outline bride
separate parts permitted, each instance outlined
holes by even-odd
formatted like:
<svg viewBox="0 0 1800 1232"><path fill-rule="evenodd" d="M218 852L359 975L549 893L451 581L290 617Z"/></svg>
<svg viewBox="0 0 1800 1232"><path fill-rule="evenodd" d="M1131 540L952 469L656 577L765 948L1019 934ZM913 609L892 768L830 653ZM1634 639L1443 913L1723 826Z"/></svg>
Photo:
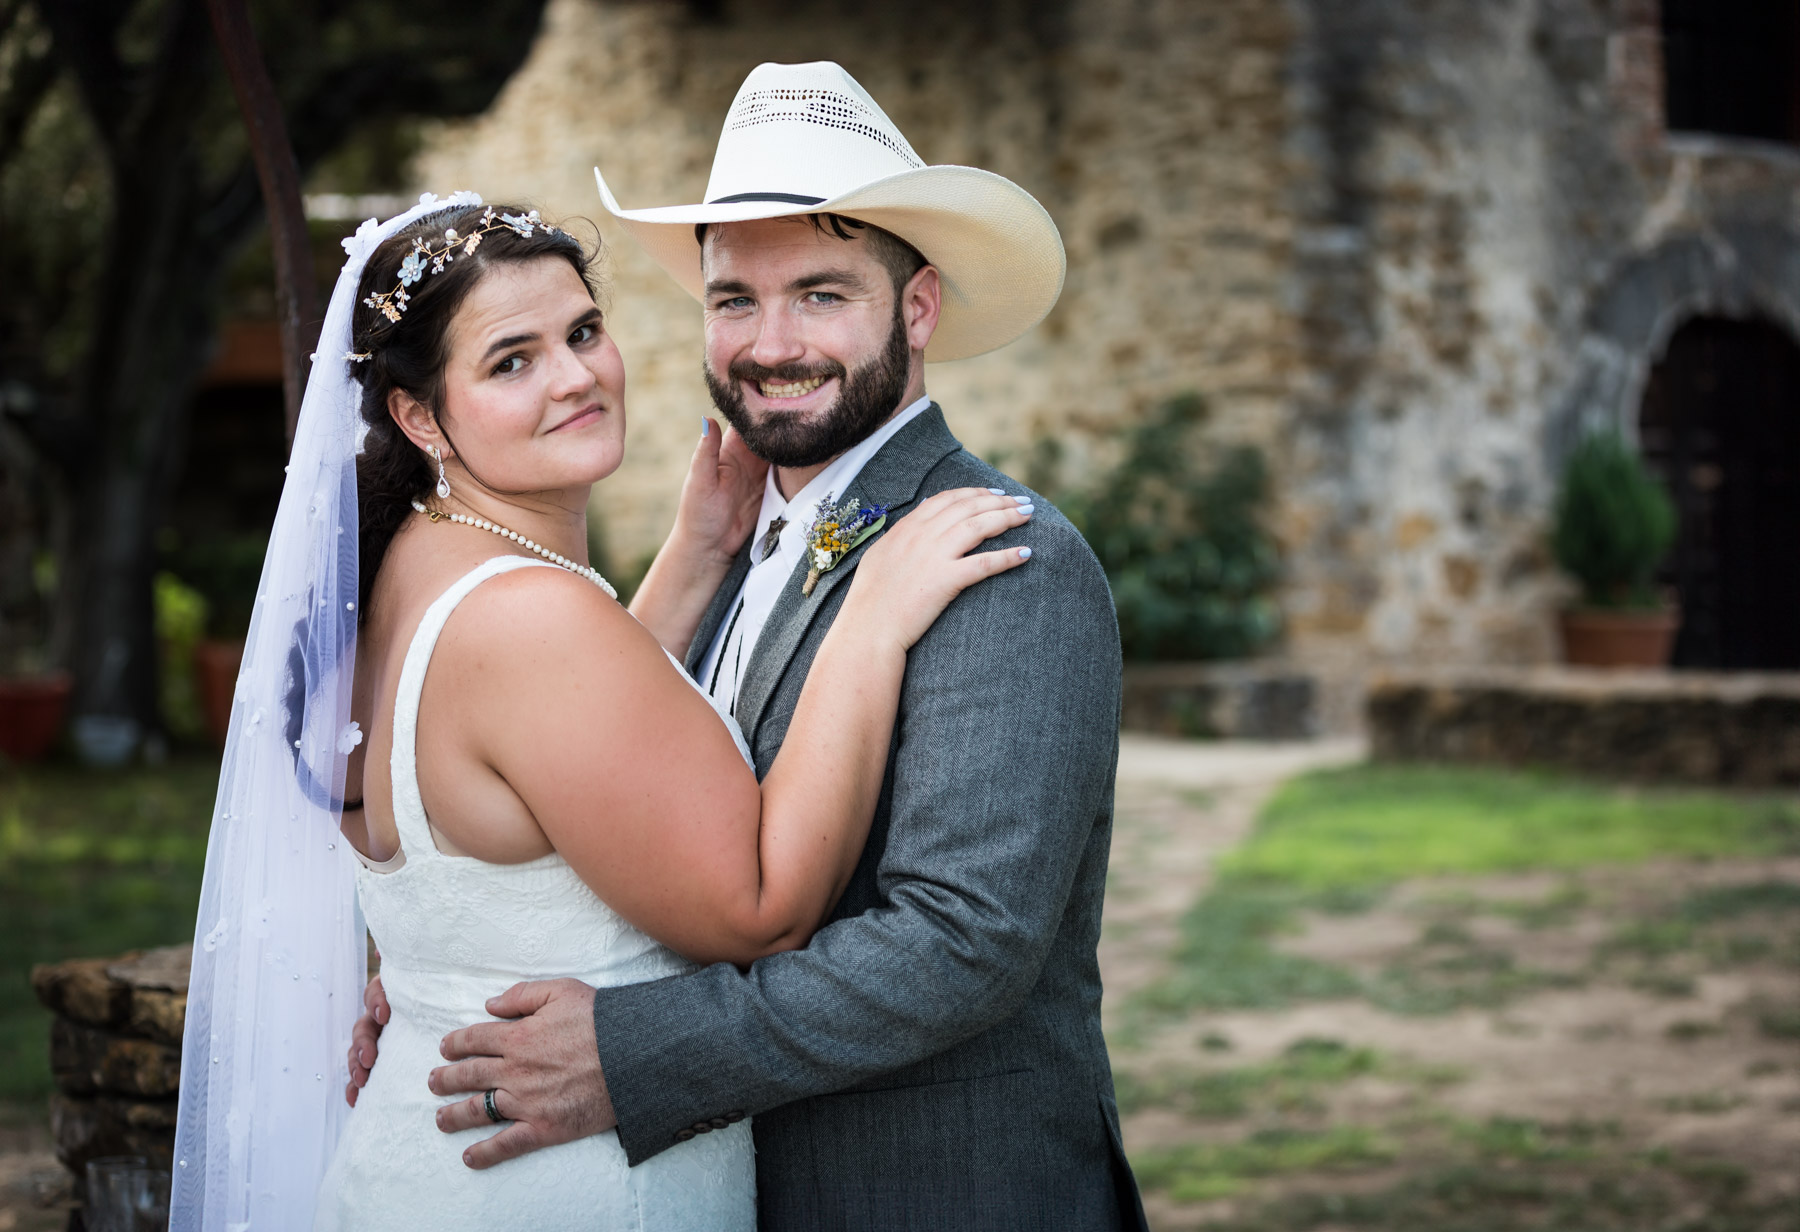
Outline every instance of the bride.
<svg viewBox="0 0 1800 1232"><path fill-rule="evenodd" d="M586 1137L477 1173L461 1155L484 1132L440 1133L426 1080L445 1032L482 1017L483 1002L519 981L569 975L598 986L638 982L804 946L848 883L876 805L908 649L962 588L1023 562L1023 552L971 550L1031 516L1011 498L978 489L938 494L869 544L772 768L759 787L737 729L675 663L749 530L763 491L762 463L705 421L672 532L628 612L585 561L589 489L620 466L624 441L624 367L594 297L590 257L575 240L526 211L458 194L357 233L327 316L257 599L208 852L187 1021L172 1228L753 1228L755 1164L746 1120L628 1167L615 1133ZM391 1007L378 1068L347 1116L329 1075L340 1073L363 975L361 916L367 916ZM489 1093L487 1115L506 1120L505 1093Z"/></svg>

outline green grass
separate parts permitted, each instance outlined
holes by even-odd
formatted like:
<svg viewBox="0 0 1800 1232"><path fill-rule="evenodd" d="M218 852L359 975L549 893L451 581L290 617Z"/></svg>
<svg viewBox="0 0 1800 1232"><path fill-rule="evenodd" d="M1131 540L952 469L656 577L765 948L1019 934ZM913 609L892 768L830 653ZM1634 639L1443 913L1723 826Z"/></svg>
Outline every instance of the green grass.
<svg viewBox="0 0 1800 1232"><path fill-rule="evenodd" d="M1790 799L1713 792L1621 787L1535 772L1420 766L1364 765L1303 775L1284 786L1268 805L1252 838L1220 862L1226 878L1267 881L1313 889L1385 883L1411 877L1577 868L1650 859L1769 855L1800 848L1800 804Z"/></svg>
<svg viewBox="0 0 1800 1232"><path fill-rule="evenodd" d="M1163 1072L1148 1080L1123 1071L1114 1075L1120 1111L1127 1114L1149 1106L1172 1107L1196 1119L1232 1119L1263 1111L1294 1113L1321 1111L1320 1090L1366 1074L1403 1071L1369 1048L1350 1046L1336 1040L1308 1036L1290 1045L1281 1055L1269 1063L1198 1072Z"/></svg>
<svg viewBox="0 0 1800 1232"><path fill-rule="evenodd" d="M108 774L62 765L0 769L0 977L0 1100L38 1099L49 1091L48 1014L37 1005L27 978L32 964L69 958L107 956L131 949L191 940L217 775L217 756L196 756L161 767Z"/></svg>
<svg viewBox="0 0 1800 1232"><path fill-rule="evenodd" d="M1580 984L1581 974L1520 968L1506 951L1479 944L1455 921L1435 921L1405 961L1367 979L1326 962L1281 952L1275 942L1297 928L1301 911L1352 912L1374 905L1393 883L1407 878L1582 868L1654 859L1768 855L1800 850L1800 803L1790 797L1616 786L1536 772L1448 767L1366 765L1305 774L1283 787L1269 803L1249 839L1220 861L1218 880L1184 916L1171 974L1134 997L1122 1042L1130 1043L1141 1023L1195 1009L1278 1008L1303 1001L1358 996L1402 1013L1438 1013L1464 1006L1498 1006L1528 991ZM1800 898L1800 888L1772 882L1698 892L1669 921L1648 923L1616 939L1614 948L1644 953L1689 945L1697 927L1722 919L1789 911ZM1537 900L1488 902L1466 895L1449 905L1511 917L1524 928L1563 925L1587 903L1586 890L1571 882ZM1746 941L1737 946L1748 960L1757 946Z"/></svg>
<svg viewBox="0 0 1800 1232"><path fill-rule="evenodd" d="M1423 1232L1722 1232L1794 1232L1799 1225L1790 1198L1751 1198L1743 1171L1727 1163L1702 1159L1649 1159L1611 1158L1596 1162L1554 1162L1527 1167L1511 1163L1468 1162L1423 1169L1399 1183L1370 1192L1337 1192L1313 1187L1265 1202L1227 1219L1200 1225L1208 1232L1342 1232L1351 1229L1385 1232L1419 1229Z"/></svg>
<svg viewBox="0 0 1800 1232"><path fill-rule="evenodd" d="M1341 1130L1314 1135L1312 1148L1345 1170L1373 1166L1385 1151L1413 1167L1399 1182L1345 1191L1328 1175L1299 1178L1275 1168L1252 1174L1245 1167L1245 1144L1172 1150L1153 1160L1152 1181L1174 1197L1191 1193L1190 1200L1243 1193L1245 1176L1290 1175L1285 1191L1260 1198L1251 1193L1225 1218L1200 1225L1209 1232L1318 1232L1418 1230L1428 1232L1795 1232L1800 1216L1789 1196L1754 1197L1749 1172L1725 1158L1634 1149L1616 1125L1581 1122L1549 1123L1517 1118L1493 1118L1480 1122L1443 1121L1430 1138L1362 1136L1375 1150L1358 1158L1358 1140Z"/></svg>
<svg viewBox="0 0 1800 1232"><path fill-rule="evenodd" d="M1139 1184L1147 1190L1166 1190L1175 1201L1194 1202L1229 1196L1240 1191L1246 1181L1290 1174L1358 1170L1389 1163L1395 1156L1394 1147L1374 1131L1362 1127L1346 1126L1314 1131L1280 1128L1264 1129L1236 1141L1195 1143L1141 1153L1131 1160Z"/></svg>

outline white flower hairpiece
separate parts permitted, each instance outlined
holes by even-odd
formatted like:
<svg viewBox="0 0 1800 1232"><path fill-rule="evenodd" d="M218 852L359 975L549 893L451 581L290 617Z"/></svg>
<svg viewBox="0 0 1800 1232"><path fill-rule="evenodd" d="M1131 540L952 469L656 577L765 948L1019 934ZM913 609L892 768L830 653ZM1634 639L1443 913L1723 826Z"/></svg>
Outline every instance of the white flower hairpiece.
<svg viewBox="0 0 1800 1232"><path fill-rule="evenodd" d="M421 281L427 273L438 274L458 255L473 256L487 233L502 229L509 230L523 238L530 238L538 229L561 235L561 230L543 221L535 209L524 215L504 214L489 206L479 218L479 228L464 236L454 228L445 228L441 241L428 242L424 237L415 238L413 247L400 266L398 283L392 291L374 293L363 301L365 305L378 310L391 322L400 322L410 300L407 289ZM450 205L480 204L480 198L471 193L458 193L451 198ZM345 357L358 362L367 355L352 353ZM458 198L473 198L463 202Z"/></svg>

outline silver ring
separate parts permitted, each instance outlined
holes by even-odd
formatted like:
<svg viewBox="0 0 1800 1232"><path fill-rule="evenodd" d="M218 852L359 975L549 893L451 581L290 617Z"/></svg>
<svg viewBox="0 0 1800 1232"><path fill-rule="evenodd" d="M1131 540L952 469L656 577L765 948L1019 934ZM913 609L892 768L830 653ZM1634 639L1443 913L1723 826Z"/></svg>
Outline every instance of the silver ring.
<svg viewBox="0 0 1800 1232"><path fill-rule="evenodd" d="M488 1089L484 1095L484 1105L486 1114L490 1121L497 1123L502 1123L506 1119L499 1113L495 1101L496 1089Z"/></svg>

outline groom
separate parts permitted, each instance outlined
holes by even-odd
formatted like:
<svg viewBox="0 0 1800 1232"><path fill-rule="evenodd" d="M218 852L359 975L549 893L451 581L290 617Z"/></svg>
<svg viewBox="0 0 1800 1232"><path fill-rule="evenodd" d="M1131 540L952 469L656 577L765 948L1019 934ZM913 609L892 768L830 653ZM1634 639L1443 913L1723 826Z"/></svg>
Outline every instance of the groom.
<svg viewBox="0 0 1800 1232"><path fill-rule="evenodd" d="M842 900L806 949L655 982L595 990L570 979L518 986L488 1006L510 1022L469 1026L448 1036L433 1091L476 1094L439 1112L446 1131L488 1124L480 1092L501 1087L516 1121L467 1153L473 1167L615 1127L632 1163L753 1115L762 1228L1138 1229L1144 1218L1122 1148L1100 1013L1096 950L1110 837L1120 678L1119 643L1106 579L1080 534L1040 499L1035 519L993 545L1030 545L1033 561L962 594L911 652L885 779L866 850ZM860 553L853 553L806 593L805 522L827 494L906 513L935 491L968 486L1023 490L961 447L924 391L924 361L976 355L1018 337L1054 304L1064 267L1060 240L1047 214L1018 186L978 169L925 166L873 100L836 64L758 67L740 89L721 138L705 205L624 212L601 181L605 204L704 306L706 378L717 406L771 470L758 527L702 619L686 660L698 682L732 704L762 775L775 758L817 648L840 608ZM372 1064L376 1023L365 1016L357 1040Z"/></svg>

